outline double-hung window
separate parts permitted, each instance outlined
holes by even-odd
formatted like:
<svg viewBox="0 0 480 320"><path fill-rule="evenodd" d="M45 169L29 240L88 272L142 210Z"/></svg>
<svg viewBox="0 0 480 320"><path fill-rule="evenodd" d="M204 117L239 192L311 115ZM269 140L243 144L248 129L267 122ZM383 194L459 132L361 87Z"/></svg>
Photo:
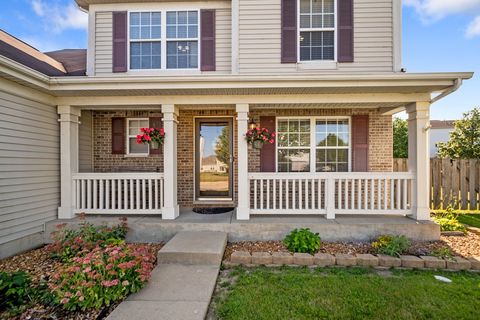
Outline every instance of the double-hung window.
<svg viewBox="0 0 480 320"><path fill-rule="evenodd" d="M161 69L161 64L161 12L131 12L130 17L130 69Z"/></svg>
<svg viewBox="0 0 480 320"><path fill-rule="evenodd" d="M140 129L143 128L149 127L149 118L127 118L127 154L132 155L149 155L149 144L138 144L136 138L139 133L140 135Z"/></svg>
<svg viewBox="0 0 480 320"><path fill-rule="evenodd" d="M279 118L277 121L277 172L347 172L350 168L350 127L349 118Z"/></svg>
<svg viewBox="0 0 480 320"><path fill-rule="evenodd" d="M198 11L169 11L167 15L167 68L172 69L179 69L198 68L199 53L198 44Z"/></svg>
<svg viewBox="0 0 480 320"><path fill-rule="evenodd" d="M198 10L180 11L130 12L129 17L129 42L130 47L129 62L131 70L154 69L198 69L199 63L199 14Z"/></svg>
<svg viewBox="0 0 480 320"><path fill-rule="evenodd" d="M326 61L331 61L335 60L335 0L299 0L299 53L300 61L313 61L317 60Z"/></svg>

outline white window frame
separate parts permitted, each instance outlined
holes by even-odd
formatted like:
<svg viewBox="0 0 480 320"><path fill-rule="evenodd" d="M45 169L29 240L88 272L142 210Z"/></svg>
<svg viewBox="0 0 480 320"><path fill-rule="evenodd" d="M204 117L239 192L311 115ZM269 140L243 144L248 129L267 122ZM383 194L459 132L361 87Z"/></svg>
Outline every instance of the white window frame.
<svg viewBox="0 0 480 320"><path fill-rule="evenodd" d="M351 172L352 168L352 125L351 116L283 116L281 117L276 117L276 128L277 136L275 140L275 172L279 173L278 168L278 133L279 121L284 120L310 120L310 146L306 147L292 147L290 149L309 149L310 151L310 173L328 173L326 172L316 172L316 149L339 149L338 146L333 147L317 147L316 142L316 121L341 120L348 120L348 127L349 143L348 148L344 147L340 147L342 149L348 149L348 171L346 172ZM301 172L280 172L283 173L303 173ZM290 147L281 147L279 148L284 149L289 149ZM336 172L330 172L334 174Z"/></svg>
<svg viewBox="0 0 480 320"><path fill-rule="evenodd" d="M300 19L301 15L300 10L300 1L302 0L297 0L297 59L297 63L302 64L322 64L336 63L338 59L337 60L338 37L338 18L337 1L339 0L334 0L334 28L300 28ZM300 53L300 36L301 32L310 32L313 31L334 31L334 56L333 60L301 60Z"/></svg>
<svg viewBox="0 0 480 320"><path fill-rule="evenodd" d="M130 147L129 142L130 138L136 138L136 136L141 133L140 132L136 134L132 135L128 134L130 133L130 121L134 120L141 121L145 121L149 122L149 118L127 118L126 121L127 122L126 129L126 155L129 156L148 156L150 153L150 147L147 143L147 152L145 153L130 153Z"/></svg>
<svg viewBox="0 0 480 320"><path fill-rule="evenodd" d="M127 68L129 72L137 74L162 73L185 73L200 72L201 54L201 43L200 39L201 31L201 23L200 8L172 8L166 7L164 8L156 8L140 10L128 10L127 15L127 36L128 40L127 51ZM153 40L138 40L130 38L130 13L141 13L143 12L160 12L161 16L161 38ZM189 68L167 69L167 41L197 41L198 45L197 64L197 68ZM167 12L177 12L180 11L196 11L198 16L198 29L197 38L190 38L168 39L166 31L167 27ZM154 42L156 41L161 43L161 56L160 69L131 69L130 62L130 42L142 42Z"/></svg>

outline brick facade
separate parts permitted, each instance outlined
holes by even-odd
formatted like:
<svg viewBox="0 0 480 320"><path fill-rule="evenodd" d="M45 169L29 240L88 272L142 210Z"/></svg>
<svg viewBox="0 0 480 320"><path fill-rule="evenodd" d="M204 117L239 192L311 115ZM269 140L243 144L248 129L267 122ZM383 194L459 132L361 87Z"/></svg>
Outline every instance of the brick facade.
<svg viewBox="0 0 480 320"><path fill-rule="evenodd" d="M393 153L393 140L392 117L382 115L375 109L278 109L272 108L260 110L252 110L249 115L258 123L261 116L334 116L369 115L369 171L392 171ZM143 171L154 171L163 172L163 155L151 155L147 157L131 157L123 155L111 155L111 117L120 117L142 118L151 117L161 117L161 113L153 111L94 111L93 115L94 135L94 172ZM235 113L233 106L225 106L225 109L204 110L181 108L179 116L177 144L178 148L178 199L180 207L194 207L196 204L194 200L195 148L195 117L216 117L233 118L234 130L233 134L234 156L237 160L236 128ZM260 151L249 148L249 172L260 172ZM233 205L236 205L237 175L236 168L232 168L234 180Z"/></svg>

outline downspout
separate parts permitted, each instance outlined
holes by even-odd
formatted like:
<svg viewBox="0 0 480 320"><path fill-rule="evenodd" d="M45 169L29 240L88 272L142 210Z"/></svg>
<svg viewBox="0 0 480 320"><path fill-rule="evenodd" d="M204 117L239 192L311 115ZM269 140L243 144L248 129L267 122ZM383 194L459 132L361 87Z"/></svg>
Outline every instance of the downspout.
<svg viewBox="0 0 480 320"><path fill-rule="evenodd" d="M464 81L460 78L456 78L458 79L454 80L454 85L451 87L447 89L437 96L430 100L431 105L432 104L445 97L453 93L459 89L463 82Z"/></svg>

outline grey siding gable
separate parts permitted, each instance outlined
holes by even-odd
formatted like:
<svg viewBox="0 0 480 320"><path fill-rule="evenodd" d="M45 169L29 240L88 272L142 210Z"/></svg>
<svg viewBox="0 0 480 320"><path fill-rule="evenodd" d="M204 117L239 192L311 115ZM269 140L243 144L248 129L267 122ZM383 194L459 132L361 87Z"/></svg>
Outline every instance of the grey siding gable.
<svg viewBox="0 0 480 320"><path fill-rule="evenodd" d="M14 250L8 243L21 238L30 237L29 245L35 244L39 245L43 243L44 222L56 219L60 195L59 178L59 131L58 116L54 107L16 96L0 90L0 239L1 257L7 254L9 250ZM29 249L17 247L16 250Z"/></svg>

